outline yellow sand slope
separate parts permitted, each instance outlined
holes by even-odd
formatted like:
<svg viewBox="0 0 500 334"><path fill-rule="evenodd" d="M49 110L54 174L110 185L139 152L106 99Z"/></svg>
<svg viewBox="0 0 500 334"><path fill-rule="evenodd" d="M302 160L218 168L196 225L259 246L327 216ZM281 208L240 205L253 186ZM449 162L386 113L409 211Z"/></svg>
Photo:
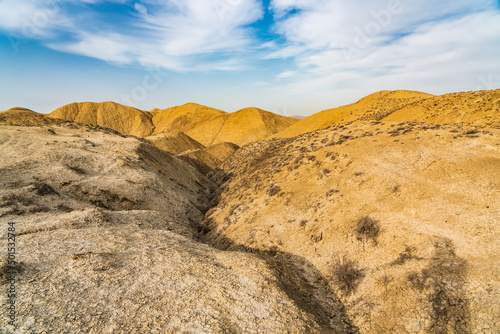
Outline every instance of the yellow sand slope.
<svg viewBox="0 0 500 334"><path fill-rule="evenodd" d="M216 144L203 150L215 157L221 161L225 160L234 154L239 148L239 146L235 144L226 142L224 143Z"/></svg>
<svg viewBox="0 0 500 334"><path fill-rule="evenodd" d="M392 122L402 122L413 121L430 123L451 124L461 123L485 127L500 127L500 90L455 93L438 96L419 92L399 90L400 91L382 91L368 96L353 104L323 111L308 117L300 121L274 136L284 138L292 137L343 122L374 120Z"/></svg>
<svg viewBox="0 0 500 334"><path fill-rule="evenodd" d="M500 126L500 89L495 90L459 93L448 94L427 99L400 109L383 119L383 121L403 122L410 121L416 121L430 123L453 124L460 123L464 123L477 126L499 128Z"/></svg>
<svg viewBox="0 0 500 334"><path fill-rule="evenodd" d="M185 105L166 109L156 114L153 118L153 123L155 127L154 134L166 131L181 131L206 146L211 146L219 143L228 142L241 146L251 142L264 139L280 131L297 122L298 120L288 117L278 115L256 108L246 108L234 113L229 113L193 103L190 103Z"/></svg>
<svg viewBox="0 0 500 334"><path fill-rule="evenodd" d="M246 108L234 113L229 113L216 109L192 103L163 110L153 109L149 112L111 102L96 103L87 102L68 104L52 112L48 117L55 119L62 119L79 123L85 123L110 128L125 135L133 135L139 137L146 137L166 132L170 133L181 132L192 138L207 147L224 142L230 142L240 146L254 141L263 140L297 122L297 119L274 114L257 108Z"/></svg>
<svg viewBox="0 0 500 334"><path fill-rule="evenodd" d="M396 91L383 91L372 94L352 104L332 109L328 109L303 119L281 132L275 135L274 137L288 138L327 127L337 123L354 121L359 120L379 120L399 109L414 102L433 97L433 95L420 92L401 90Z"/></svg>
<svg viewBox="0 0 500 334"><path fill-rule="evenodd" d="M42 114L33 111L29 109L19 107L15 107L5 111L0 112L0 125L5 125L28 126L42 126L51 124L55 124L65 122L65 121L57 119L51 119L47 118Z"/></svg>
<svg viewBox="0 0 500 334"><path fill-rule="evenodd" d="M133 135L139 137L145 137L152 134L153 128L151 120L152 116L147 112L131 107L112 102L92 103L94 102L86 102L82 103L72 103L57 109L46 117L63 119L79 123L85 123L110 128L119 132L125 135Z"/></svg>
<svg viewBox="0 0 500 334"><path fill-rule="evenodd" d="M183 152L202 149L206 148L204 146L195 140L185 134L181 132L164 132L159 134L147 137L145 139L154 146L164 151L174 154L179 154Z"/></svg>

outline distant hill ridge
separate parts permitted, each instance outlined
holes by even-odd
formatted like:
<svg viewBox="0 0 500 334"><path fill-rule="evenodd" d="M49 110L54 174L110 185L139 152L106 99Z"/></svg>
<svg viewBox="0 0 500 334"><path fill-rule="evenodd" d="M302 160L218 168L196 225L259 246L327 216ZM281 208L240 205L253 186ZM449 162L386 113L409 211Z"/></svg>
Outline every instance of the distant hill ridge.
<svg viewBox="0 0 500 334"><path fill-rule="evenodd" d="M381 91L365 97L355 103L348 105L326 110L312 115L298 122L273 136L284 138L293 137L305 133L328 127L338 123L347 122L373 120L387 122L406 122L413 121L430 123L451 124L463 123L476 126L500 128L500 89L496 90L454 93L438 96L420 92L403 90L393 91Z"/></svg>
<svg viewBox="0 0 500 334"><path fill-rule="evenodd" d="M169 108L163 110L154 109L149 112L111 102L94 103L90 102L84 103L72 103L59 108L52 112L47 117L67 120L76 122L93 124L111 128L125 135L133 135L139 137L146 137L164 132L182 132L207 147L224 142L230 142L240 146L244 145L253 141L261 140L283 130L299 120L275 114L258 108L247 108L231 113L193 103Z"/></svg>
<svg viewBox="0 0 500 334"><path fill-rule="evenodd" d="M453 93L440 96L408 90L382 91L367 96L352 104L322 111L300 120L296 118L278 115L258 108L247 108L231 113L194 103L190 103L165 109L154 109L146 111L112 102L96 103L92 102L72 103L59 108L45 117L28 109L16 107L0 113L0 120L7 123L31 125L63 120L90 124L110 128L123 134L144 138L162 133L181 132L206 147L229 142L239 146L272 137L292 137L344 122L374 120L378 121L397 122L413 121L446 124L464 124L485 127L500 128L500 89L485 91Z"/></svg>

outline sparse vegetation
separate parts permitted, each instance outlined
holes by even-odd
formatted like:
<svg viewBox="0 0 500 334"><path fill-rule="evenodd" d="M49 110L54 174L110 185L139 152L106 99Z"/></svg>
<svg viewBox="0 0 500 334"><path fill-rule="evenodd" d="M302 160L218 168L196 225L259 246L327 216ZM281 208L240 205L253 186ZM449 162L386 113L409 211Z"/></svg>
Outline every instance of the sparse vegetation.
<svg viewBox="0 0 500 334"><path fill-rule="evenodd" d="M356 236L357 234L357 239L361 241L361 240L366 241L367 239L371 239L377 245L377 240L380 233L380 225L379 221L368 216L365 216L360 218L357 222L355 230Z"/></svg>
<svg viewBox="0 0 500 334"><path fill-rule="evenodd" d="M406 261L411 260L422 260L422 258L414 255L413 252L416 250L412 247L408 246L406 246L405 250L401 253L399 254L398 258L391 263L391 265L401 265L405 263Z"/></svg>
<svg viewBox="0 0 500 334"><path fill-rule="evenodd" d="M281 192L281 188L277 185L272 186L268 191L267 194L272 197Z"/></svg>
<svg viewBox="0 0 500 334"><path fill-rule="evenodd" d="M45 183L33 183L32 186L37 195L41 196L52 195L58 195L58 193L49 185Z"/></svg>
<svg viewBox="0 0 500 334"><path fill-rule="evenodd" d="M87 172L83 169L79 167L74 165L66 164L66 167L71 170L80 175L85 175L86 173Z"/></svg>
<svg viewBox="0 0 500 334"><path fill-rule="evenodd" d="M334 265L332 275L334 281L345 295L349 295L356 290L359 284L365 275L362 269L359 269L356 262L352 260L344 259L338 263Z"/></svg>

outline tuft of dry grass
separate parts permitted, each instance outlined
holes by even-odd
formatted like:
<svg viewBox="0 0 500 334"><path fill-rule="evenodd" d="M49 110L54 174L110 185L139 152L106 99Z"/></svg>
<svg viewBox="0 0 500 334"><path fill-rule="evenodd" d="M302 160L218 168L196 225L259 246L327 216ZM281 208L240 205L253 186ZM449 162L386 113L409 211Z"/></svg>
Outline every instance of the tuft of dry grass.
<svg viewBox="0 0 500 334"><path fill-rule="evenodd" d="M367 239L371 239L377 245L377 239L380 233L380 225L379 221L368 216L364 216L359 219L356 224L355 231L358 240L362 240L366 241Z"/></svg>
<svg viewBox="0 0 500 334"><path fill-rule="evenodd" d="M359 284L365 275L362 269L359 269L356 262L354 260L344 259L333 266L332 278L337 285L345 294L345 295L349 295L356 290Z"/></svg>

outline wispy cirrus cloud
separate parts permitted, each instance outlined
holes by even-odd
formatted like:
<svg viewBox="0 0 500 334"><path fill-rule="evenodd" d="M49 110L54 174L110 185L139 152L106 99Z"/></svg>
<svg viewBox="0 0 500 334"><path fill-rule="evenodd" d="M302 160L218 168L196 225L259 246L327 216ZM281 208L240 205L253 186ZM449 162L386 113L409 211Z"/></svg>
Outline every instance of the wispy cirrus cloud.
<svg viewBox="0 0 500 334"><path fill-rule="evenodd" d="M448 92L454 90L475 89L481 74L500 74L500 13L497 1L486 0L432 1L396 0L367 2L360 0L347 1L333 0L328 1L318 0L305 1L299 0L273 0L271 4L276 18L276 29L285 39L284 47L270 56L277 58L294 58L293 76L287 71L276 77L284 83L277 90L296 93L332 96L341 101L348 101L374 91L382 89L398 89L403 88L435 92Z"/></svg>
<svg viewBox="0 0 500 334"><path fill-rule="evenodd" d="M159 1L153 0L133 1L119 0L111 1L89 0L29 0L22 2L14 0L0 0L0 28L24 37L41 39L48 47L61 51L73 53L118 63L136 63L146 66L152 66L175 70L215 70L242 69L246 64L245 55L258 44L251 31L245 27L260 19L263 14L262 4L255 0L189 0L181 1L175 0Z"/></svg>
<svg viewBox="0 0 500 334"><path fill-rule="evenodd" d="M157 68L200 75L195 83L217 82L223 86L218 71L235 71L229 88L242 91L249 87L256 93L256 87L263 87L255 96L282 100L298 113L306 108L314 110L351 102L369 93L384 89L409 89L440 93L463 90L500 88L500 10L498 1L492 0L351 0L44 0L0 0L0 30L12 38L22 40L37 40L46 47L63 52L100 59L115 64L130 64L139 67Z"/></svg>

